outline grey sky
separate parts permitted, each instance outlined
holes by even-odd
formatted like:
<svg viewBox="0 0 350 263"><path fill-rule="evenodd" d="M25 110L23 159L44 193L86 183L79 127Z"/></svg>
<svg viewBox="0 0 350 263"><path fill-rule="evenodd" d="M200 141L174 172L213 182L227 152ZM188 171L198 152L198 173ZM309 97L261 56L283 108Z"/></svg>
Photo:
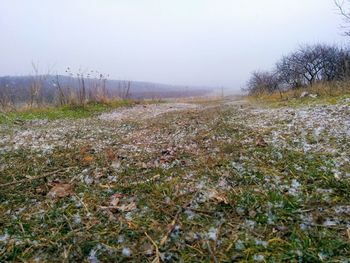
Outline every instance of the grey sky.
<svg viewBox="0 0 350 263"><path fill-rule="evenodd" d="M0 29L1 33L0 52L0 75L14 74L18 75L31 73L31 61L39 61L40 68L44 71L51 67L60 74L68 66L76 70L80 67L87 69L94 69L110 74L112 78L151 81L175 84L227 86L238 90L245 83L250 72L256 69L269 69L280 56L287 53L303 43L316 43L321 42L346 44L347 39L342 36L340 26L342 22L335 9L333 0L151 0L0 0Z"/></svg>

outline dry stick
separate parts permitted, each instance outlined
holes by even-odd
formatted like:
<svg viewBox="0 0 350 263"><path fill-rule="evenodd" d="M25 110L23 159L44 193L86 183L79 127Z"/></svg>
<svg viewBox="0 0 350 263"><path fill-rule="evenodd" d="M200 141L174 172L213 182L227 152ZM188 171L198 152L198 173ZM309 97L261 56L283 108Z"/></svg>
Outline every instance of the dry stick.
<svg viewBox="0 0 350 263"><path fill-rule="evenodd" d="M167 240L168 238L168 237L173 230L177 221L182 210L182 207L180 207L175 216L173 220L169 226L169 228L167 232L161 240L160 245L163 246Z"/></svg>
<svg viewBox="0 0 350 263"><path fill-rule="evenodd" d="M212 249L211 248L210 244L207 240L207 243L208 249L210 253L213 258L214 262L217 263L219 262L216 257Z"/></svg>
<svg viewBox="0 0 350 263"><path fill-rule="evenodd" d="M182 209L183 209L189 206L196 195L198 191L197 191L192 199L184 206L179 207L179 209L176 214L172 222L171 223L167 232L161 240L160 245L163 246L167 240L169 235L170 235L173 230L178 219L181 213Z"/></svg>
<svg viewBox="0 0 350 263"><path fill-rule="evenodd" d="M59 173L68 170L69 168L68 169L64 169L58 170L51 172L49 172L43 175L31 178L28 178L20 180L7 183L3 184L0 185L0 188L17 184L20 184L30 182L34 180L42 179L48 177L57 173Z"/></svg>
<svg viewBox="0 0 350 263"><path fill-rule="evenodd" d="M144 232L147 238L148 238L155 248L156 252L156 258L151 262L154 263L160 263L160 255L159 250L157 245L153 240L147 233L148 232Z"/></svg>
<svg viewBox="0 0 350 263"><path fill-rule="evenodd" d="M76 197L83 206L88 216L90 213L86 205L83 201L79 196L75 194L74 196Z"/></svg>

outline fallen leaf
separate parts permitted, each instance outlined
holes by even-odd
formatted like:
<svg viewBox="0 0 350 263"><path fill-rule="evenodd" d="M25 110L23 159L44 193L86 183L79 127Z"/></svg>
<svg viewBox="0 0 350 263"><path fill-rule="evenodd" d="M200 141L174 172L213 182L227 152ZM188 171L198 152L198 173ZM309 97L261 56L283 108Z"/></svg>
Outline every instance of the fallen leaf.
<svg viewBox="0 0 350 263"><path fill-rule="evenodd" d="M249 212L249 215L250 217L255 218L256 214L257 215L256 211L252 210Z"/></svg>
<svg viewBox="0 0 350 263"><path fill-rule="evenodd" d="M94 172L93 175L95 179L99 179L103 177L104 175L104 173L102 172Z"/></svg>
<svg viewBox="0 0 350 263"><path fill-rule="evenodd" d="M47 187L44 185L40 185L42 186L38 186L35 190L36 193L38 194L45 195L47 192Z"/></svg>
<svg viewBox="0 0 350 263"><path fill-rule="evenodd" d="M117 160L116 160L111 163L111 167L115 170L117 170L121 167L121 163Z"/></svg>
<svg viewBox="0 0 350 263"><path fill-rule="evenodd" d="M115 198L111 200L110 205L114 207L117 206L120 200L119 198Z"/></svg>
<svg viewBox="0 0 350 263"><path fill-rule="evenodd" d="M110 205L114 207L115 207L119 204L120 198L121 198L125 195L119 194L115 194L111 196L110 201Z"/></svg>
<svg viewBox="0 0 350 263"><path fill-rule="evenodd" d="M259 137L256 142L256 145L260 147L264 147L268 146L268 145L262 137Z"/></svg>
<svg viewBox="0 0 350 263"><path fill-rule="evenodd" d="M94 153L95 151L92 147L91 145L87 144L80 148L80 155L83 155L87 153Z"/></svg>
<svg viewBox="0 0 350 263"><path fill-rule="evenodd" d="M90 155L87 155L83 156L83 157L81 161L81 164L84 166L88 166L92 164L94 161L94 157Z"/></svg>
<svg viewBox="0 0 350 263"><path fill-rule="evenodd" d="M123 204L119 206L117 206L117 209L122 212L128 212L136 209L137 207L135 202L131 202L128 204Z"/></svg>
<svg viewBox="0 0 350 263"><path fill-rule="evenodd" d="M112 161L116 159L116 155L112 149L107 149L105 153L106 153L106 157L108 161Z"/></svg>
<svg viewBox="0 0 350 263"><path fill-rule="evenodd" d="M58 184L54 186L53 186L49 193L48 194L49 197L54 198L61 198L72 195L73 193L73 189L71 185L69 184Z"/></svg>
<svg viewBox="0 0 350 263"><path fill-rule="evenodd" d="M210 199L214 200L220 203L223 203L228 204L228 200L227 199L223 193L219 193L219 192L213 189L209 190L208 194Z"/></svg>
<svg viewBox="0 0 350 263"><path fill-rule="evenodd" d="M117 212L115 211L124 212L129 212L136 209L137 208L136 204L135 199L134 197L126 198L126 196L122 194L115 194L111 196L109 206L107 207L103 207L101 208L106 208L112 211Z"/></svg>

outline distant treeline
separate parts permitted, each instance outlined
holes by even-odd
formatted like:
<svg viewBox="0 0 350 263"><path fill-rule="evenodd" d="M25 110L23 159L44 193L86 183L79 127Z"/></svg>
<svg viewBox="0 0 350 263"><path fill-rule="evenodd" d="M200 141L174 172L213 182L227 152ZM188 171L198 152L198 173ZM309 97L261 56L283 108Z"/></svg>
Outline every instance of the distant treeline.
<svg viewBox="0 0 350 263"><path fill-rule="evenodd" d="M350 50L328 45L319 44L315 45L306 45L301 47L297 50L283 57L276 64L272 71L257 71L253 72L249 80L245 89L250 95L259 95L267 92L268 93L280 92L292 89L297 89L303 87L313 86L315 83L343 81L349 80L350 76Z"/></svg>
<svg viewBox="0 0 350 263"><path fill-rule="evenodd" d="M207 88L176 86L161 84L144 82L117 80L110 80L101 74L97 77L92 78L88 75L79 74L67 76L61 75L40 75L36 74L31 76L10 76L0 77L0 107L3 109L14 109L19 106L26 105L26 106L35 107L43 105L66 105L71 104L82 105L89 102L102 102L112 99L154 99L179 97L200 96L204 95L212 91Z"/></svg>

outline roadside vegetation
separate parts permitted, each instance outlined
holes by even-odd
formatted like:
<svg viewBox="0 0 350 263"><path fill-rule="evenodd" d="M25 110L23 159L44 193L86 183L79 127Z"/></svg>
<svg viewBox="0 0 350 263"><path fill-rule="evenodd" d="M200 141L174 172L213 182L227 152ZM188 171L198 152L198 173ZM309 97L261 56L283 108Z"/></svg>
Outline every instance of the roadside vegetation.
<svg viewBox="0 0 350 263"><path fill-rule="evenodd" d="M314 85L310 87L302 87L284 91L282 92L278 91L272 92L263 92L258 95L256 94L252 94L246 97L251 103L256 104L262 107L299 107L317 105L323 104L327 105L340 103L350 97L350 84L347 82L340 82L338 83L319 83Z"/></svg>
<svg viewBox="0 0 350 263"><path fill-rule="evenodd" d="M315 92L313 96L325 95L330 96L342 94L350 94L350 88L349 82L350 74L350 54L349 50L340 48L333 46L317 44L318 45L308 45L302 46L297 50L283 57L277 62L272 70L268 71L257 71L253 72L245 90L249 95L259 97L269 94L278 94L281 100L286 99L292 94L295 95L302 92L308 93L300 97L308 96L311 91Z"/></svg>
<svg viewBox="0 0 350 263"><path fill-rule="evenodd" d="M140 102L129 100L115 100L107 102L101 103L97 103L91 102L84 105L77 105L55 106L51 106L32 108L27 107L14 111L0 112L0 124L4 124L19 123L26 121L35 120L50 120L65 119L67 118L72 119L92 117L93 116L103 112L112 110L120 107L131 106L135 104Z"/></svg>

